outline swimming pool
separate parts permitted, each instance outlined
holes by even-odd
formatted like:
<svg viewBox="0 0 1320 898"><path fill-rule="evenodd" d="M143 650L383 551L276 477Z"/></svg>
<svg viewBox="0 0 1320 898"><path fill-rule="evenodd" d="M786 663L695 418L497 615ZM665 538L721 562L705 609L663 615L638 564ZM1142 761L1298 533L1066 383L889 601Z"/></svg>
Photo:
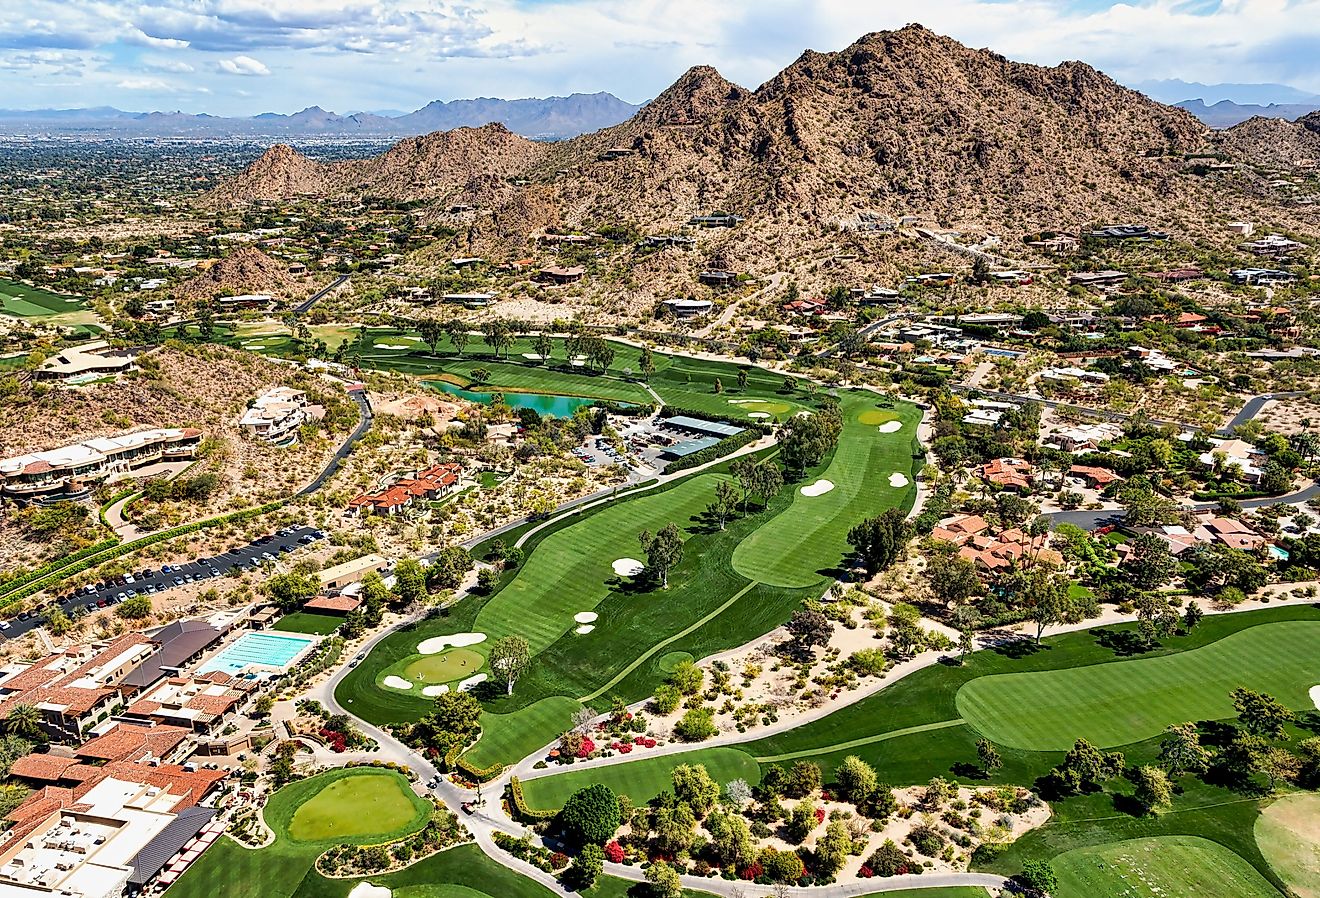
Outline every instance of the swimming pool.
<svg viewBox="0 0 1320 898"><path fill-rule="evenodd" d="M244 634L220 652L203 663L196 672L203 674L217 671L233 675L252 665L268 668L285 668L302 652L317 641L312 637L295 635L251 632Z"/></svg>

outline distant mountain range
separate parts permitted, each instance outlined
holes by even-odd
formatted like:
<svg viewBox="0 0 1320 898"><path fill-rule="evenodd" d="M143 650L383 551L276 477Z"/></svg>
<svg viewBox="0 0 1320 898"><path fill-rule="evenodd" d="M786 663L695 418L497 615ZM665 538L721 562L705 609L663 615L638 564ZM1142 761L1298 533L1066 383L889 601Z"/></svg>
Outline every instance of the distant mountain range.
<svg viewBox="0 0 1320 898"><path fill-rule="evenodd" d="M26 110L0 110L0 134L38 134L161 137L322 137L351 136L408 137L461 127L476 127L497 122L518 135L540 140L561 140L609 127L631 118L641 106L627 103L607 92L556 97L507 100L484 98L432 102L412 112L387 115L365 112L343 116L314 105L294 114L264 113L250 117L228 117L177 112L128 112L111 107Z"/></svg>
<svg viewBox="0 0 1320 898"><path fill-rule="evenodd" d="M1320 100L1309 103L1259 105L1255 104L1241 104L1228 100L1222 100L1212 105L1206 105L1201 99L1180 101L1174 105L1186 109L1206 124L1214 128L1228 128L1246 121L1254 117L1277 118L1293 121L1320 109Z"/></svg>
<svg viewBox="0 0 1320 898"><path fill-rule="evenodd" d="M1288 85L1269 83L1228 83L1208 84L1171 79L1167 80L1149 80L1130 85L1155 100L1170 104L1180 104L1185 101L1200 100L1209 105L1225 101L1248 106L1260 106L1310 104L1320 104L1320 95L1313 94Z"/></svg>

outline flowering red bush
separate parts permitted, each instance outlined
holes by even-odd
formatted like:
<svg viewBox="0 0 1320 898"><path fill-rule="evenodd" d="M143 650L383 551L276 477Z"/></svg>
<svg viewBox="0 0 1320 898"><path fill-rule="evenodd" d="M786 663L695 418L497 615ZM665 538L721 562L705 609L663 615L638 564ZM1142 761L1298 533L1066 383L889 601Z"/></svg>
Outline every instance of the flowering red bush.
<svg viewBox="0 0 1320 898"><path fill-rule="evenodd" d="M832 795L828 790L822 790L821 796L823 801L833 801Z"/></svg>
<svg viewBox="0 0 1320 898"><path fill-rule="evenodd" d="M633 745L627 743L619 745L618 749L620 753L627 754L631 752Z"/></svg>
<svg viewBox="0 0 1320 898"><path fill-rule="evenodd" d="M822 823L825 819L826 815L825 810L821 808L816 808L814 814L817 824Z"/></svg>
<svg viewBox="0 0 1320 898"><path fill-rule="evenodd" d="M871 868L866 865L862 865L858 872L859 877L864 878L871 878L874 874Z"/></svg>
<svg viewBox="0 0 1320 898"><path fill-rule="evenodd" d="M763 867L758 861L742 869L739 874L740 878L747 881L751 881L756 879L763 875L764 871Z"/></svg>
<svg viewBox="0 0 1320 898"><path fill-rule="evenodd" d="M550 859L550 863L552 868L557 870L567 866L570 860L568 856L561 852L555 852Z"/></svg>
<svg viewBox="0 0 1320 898"><path fill-rule="evenodd" d="M596 750L595 743L589 738L583 738L577 753L577 758L586 758Z"/></svg>
<svg viewBox="0 0 1320 898"><path fill-rule="evenodd" d="M617 841L610 841L604 847L604 852L606 859L612 863L620 863L623 861L625 854L624 850Z"/></svg>

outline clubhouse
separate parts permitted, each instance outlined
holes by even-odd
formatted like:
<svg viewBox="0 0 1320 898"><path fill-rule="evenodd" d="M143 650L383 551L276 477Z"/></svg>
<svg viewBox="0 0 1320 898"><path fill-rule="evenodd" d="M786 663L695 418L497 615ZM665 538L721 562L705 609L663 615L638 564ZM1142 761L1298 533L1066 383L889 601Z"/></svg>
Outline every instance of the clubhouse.
<svg viewBox="0 0 1320 898"><path fill-rule="evenodd" d="M77 497L89 490L89 485L158 461L194 458L203 432L194 428L165 428L133 432L114 437L100 437L58 448L0 460L0 494L21 501L52 501L56 499Z"/></svg>
<svg viewBox="0 0 1320 898"><path fill-rule="evenodd" d="M662 453L663 457L670 460L676 460L717 444L723 440L743 432L744 428L721 422L709 421L683 415L678 415L658 421L660 427L678 434L682 439L666 447Z"/></svg>

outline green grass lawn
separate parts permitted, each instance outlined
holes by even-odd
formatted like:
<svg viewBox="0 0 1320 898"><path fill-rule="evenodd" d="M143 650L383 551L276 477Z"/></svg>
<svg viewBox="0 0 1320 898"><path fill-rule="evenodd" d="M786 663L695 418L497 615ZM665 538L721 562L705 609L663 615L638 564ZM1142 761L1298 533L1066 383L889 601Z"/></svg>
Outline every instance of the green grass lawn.
<svg viewBox="0 0 1320 898"><path fill-rule="evenodd" d="M921 411L911 404L899 404L893 412L875 408L875 394L857 392L842 395L844 427L832 461L817 477L799 483L789 512L775 518L740 544L732 555L734 568L748 578L786 587L807 587L835 574L850 549L845 535L859 521L891 507L910 508L915 495L913 450ZM814 496L803 495L799 488L814 483L816 479L826 479L834 485L830 491ZM877 415L902 422L902 429L892 433L880 433ZM890 474L901 473L907 482L900 486L890 485ZM863 418L878 423L862 423Z"/></svg>
<svg viewBox="0 0 1320 898"><path fill-rule="evenodd" d="M477 652L467 648L451 647L440 653L420 657L405 666L401 674L404 679L425 684L442 684L466 678L482 668L485 662L484 656Z"/></svg>
<svg viewBox="0 0 1320 898"><path fill-rule="evenodd" d="M430 816L430 804L414 794L403 776L393 771L367 768L337 769L289 784L270 796L263 813L276 838L270 846L253 851L224 836L198 859L168 891L171 898L291 898L305 877L322 879L311 870L317 856L330 846L343 843L369 844L389 841L419 830ZM333 835L329 821L338 821L354 830ZM300 813L310 806L313 810L310 816ZM352 784L346 792L341 783ZM329 791L329 799L320 800Z"/></svg>
<svg viewBox="0 0 1320 898"><path fill-rule="evenodd" d="M1230 692L1239 685L1271 693L1294 710L1312 707L1307 691L1320 680L1320 622L1296 621L1253 627L1199 649L1164 657L1132 659L1063 670L1007 674L974 680L960 689L956 702L961 716L996 743L1031 750L1067 750L1079 736L1102 746L1118 746L1156 736L1169 724L1234 716Z"/></svg>
<svg viewBox="0 0 1320 898"><path fill-rule="evenodd" d="M1200 898L1279 898L1279 892L1247 863L1231 851L1213 841L1192 837L1165 836L1120 842L1101 847L1081 849L1065 853L1052 862L1059 880L1056 898L1171 898L1185 896Z"/></svg>
<svg viewBox="0 0 1320 898"><path fill-rule="evenodd" d="M288 824L289 837L301 842L318 842L328 839L340 840L389 832L403 828L418 815L416 797L402 777L387 772L365 773L340 778L328 784L297 808Z"/></svg>
<svg viewBox="0 0 1320 898"><path fill-rule="evenodd" d="M276 630L317 635L327 635L336 631L343 623L343 617L333 615L308 612L294 612L281 618L272 628Z"/></svg>
<svg viewBox="0 0 1320 898"><path fill-rule="evenodd" d="M1257 820L1254 828L1255 840L1266 860L1277 875L1302 898L1315 898L1320 895L1320 795L1313 793L1297 793L1281 797L1267 806Z"/></svg>
<svg viewBox="0 0 1320 898"><path fill-rule="evenodd" d="M86 308L86 301L80 297L62 295L42 288L29 286L20 282L0 278L0 313L17 317L43 317L81 311Z"/></svg>
<svg viewBox="0 0 1320 898"><path fill-rule="evenodd" d="M605 783L618 794L628 795L636 806L641 806L664 791L672 789L672 770L682 764L702 764L717 782L725 784L735 779L745 779L750 786L760 782L760 768L750 755L738 748L718 747L680 754L645 758L645 749L639 749L640 755L637 760L622 764L578 770L567 768L567 772L523 781L523 794L530 807L545 809L559 809L575 791L595 783Z"/></svg>

